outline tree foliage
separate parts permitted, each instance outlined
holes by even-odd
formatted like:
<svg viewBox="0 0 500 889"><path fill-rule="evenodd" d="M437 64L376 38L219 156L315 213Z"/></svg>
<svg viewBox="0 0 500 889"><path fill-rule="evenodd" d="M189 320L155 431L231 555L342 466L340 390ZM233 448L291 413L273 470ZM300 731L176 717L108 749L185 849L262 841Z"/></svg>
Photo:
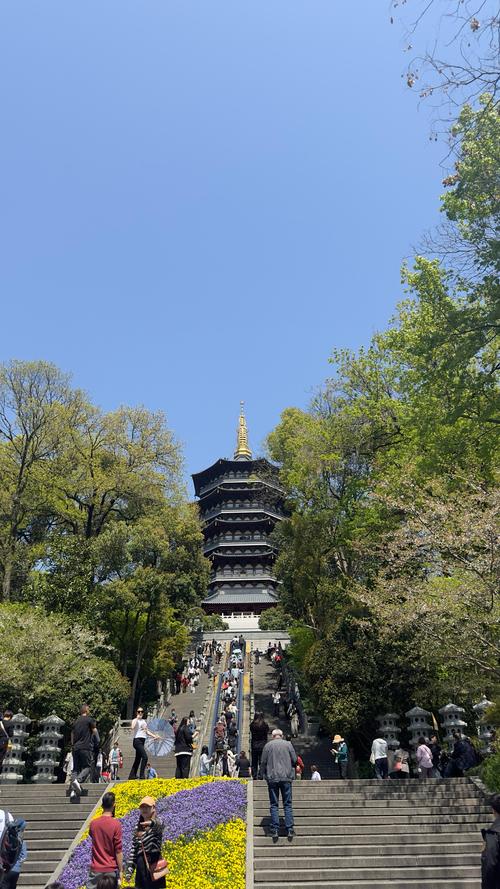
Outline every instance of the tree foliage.
<svg viewBox="0 0 500 889"><path fill-rule="evenodd" d="M39 720L54 712L67 723L72 723L83 701L91 702L93 715L97 718L103 732L110 728L129 693L129 684L109 659L109 649L105 636L60 616L49 615L39 608L16 604L0 606L0 633L2 640L0 651L0 699L4 707L10 706L15 710L21 710L35 720Z"/></svg>
<svg viewBox="0 0 500 889"><path fill-rule="evenodd" d="M91 404L82 392L71 389L69 378L47 362L12 362L0 368L0 570L4 600L29 603L104 635L108 643L103 664L117 667L130 682L129 711L148 680L165 681L185 650L189 636L185 618L190 608L197 607L204 596L208 579L208 565L202 554L202 535L197 510L186 502L180 475L181 453L163 415L140 408L124 407L106 414Z"/></svg>
<svg viewBox="0 0 500 889"><path fill-rule="evenodd" d="M406 296L387 330L375 334L369 347L356 353L338 349L332 356L333 374L305 411L288 407L268 441L270 454L279 464L292 515L275 531L280 550L277 567L282 584L281 606L303 629L295 629L290 653L331 729L356 731L357 743L368 740L377 712L403 712L416 702L434 711L450 697L466 703L483 692L492 695L498 686L499 629L498 490L499 443L498 277L492 273L498 263L498 201L489 186L498 179L498 124L490 108L483 114L465 108L457 125L462 147L456 176L443 199L444 212L472 253L474 274L469 278L434 259L416 257L413 268L402 268Z"/></svg>

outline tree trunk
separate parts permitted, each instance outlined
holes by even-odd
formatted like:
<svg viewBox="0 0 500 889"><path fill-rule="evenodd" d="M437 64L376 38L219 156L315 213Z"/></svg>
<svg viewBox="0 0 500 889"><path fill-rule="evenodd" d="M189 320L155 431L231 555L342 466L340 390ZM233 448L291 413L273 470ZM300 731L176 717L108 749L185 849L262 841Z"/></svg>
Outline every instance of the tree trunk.
<svg viewBox="0 0 500 889"><path fill-rule="evenodd" d="M143 659L145 654L147 645L146 644L147 635L145 634L142 641L139 644L133 678L131 685L131 692L127 702L127 718L129 719L133 717L134 708L138 682Z"/></svg>
<svg viewBox="0 0 500 889"><path fill-rule="evenodd" d="M7 553L4 564L4 574L2 582L2 600L7 603L10 599L11 591L13 561L13 553L10 547Z"/></svg>

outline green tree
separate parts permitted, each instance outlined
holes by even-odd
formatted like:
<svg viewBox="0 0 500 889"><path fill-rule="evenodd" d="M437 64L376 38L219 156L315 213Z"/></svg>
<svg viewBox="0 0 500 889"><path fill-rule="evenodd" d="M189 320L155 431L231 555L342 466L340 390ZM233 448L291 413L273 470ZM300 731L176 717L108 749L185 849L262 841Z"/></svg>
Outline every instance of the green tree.
<svg viewBox="0 0 500 889"><path fill-rule="evenodd" d="M273 632L286 632L293 624L293 618L286 612L281 604L270 608L261 613L259 617L259 629L264 631Z"/></svg>
<svg viewBox="0 0 500 889"><path fill-rule="evenodd" d="M444 180L447 191L442 197L442 209L452 226L450 244L456 244L458 250L483 272L497 274L497 288L500 269L500 117L498 107L489 93L480 97L478 109L465 104L451 132L457 143L457 154L454 173ZM490 321L495 322L498 332L498 305L496 319L492 317ZM493 300L489 309L494 309Z"/></svg>
<svg viewBox="0 0 500 889"><path fill-rule="evenodd" d="M51 516L47 501L52 479L50 467L63 446L68 427L77 422L82 408L82 394L71 389L68 378L53 365L42 361L25 362L13 361L0 367L0 475L2 482L0 486L0 572L2 580L2 596L5 601L10 599L14 584L18 587L22 582L26 569L36 556L30 554L30 546L40 540L50 523Z"/></svg>
<svg viewBox="0 0 500 889"><path fill-rule="evenodd" d="M77 717L82 702L88 701L102 731L106 732L118 717L129 692L129 684L109 660L110 652L103 635L61 617L48 615L41 609L26 605L10 604L0 606L0 635L2 639L0 654L0 698L4 705L24 712L34 720L39 720L55 711L68 725Z"/></svg>

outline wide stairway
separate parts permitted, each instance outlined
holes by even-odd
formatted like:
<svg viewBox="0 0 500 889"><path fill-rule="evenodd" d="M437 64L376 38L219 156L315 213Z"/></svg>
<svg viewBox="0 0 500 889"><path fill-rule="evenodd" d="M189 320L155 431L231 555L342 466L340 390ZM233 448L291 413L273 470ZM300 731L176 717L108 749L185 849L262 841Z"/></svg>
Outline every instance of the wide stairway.
<svg viewBox="0 0 500 889"><path fill-rule="evenodd" d="M208 689L213 687L213 683L205 673L201 670L199 684L193 693L189 691L173 696L166 712L166 717L170 715L171 710L175 709L179 723L183 716L188 716L193 709L198 720L205 705ZM133 748L133 739L130 721L123 721L118 736L118 743L123 755L123 768L119 770L118 780L127 780L135 758L135 752ZM160 778L175 778L176 763L174 751L162 758L152 756L148 759Z"/></svg>
<svg viewBox="0 0 500 889"><path fill-rule="evenodd" d="M428 780L424 782L413 779L405 781L354 780L350 781L294 782L293 801L296 834L292 842L287 841L283 825L277 844L266 834L269 829L269 804L266 784L262 781L254 781L254 880L256 889L276 889L279 884L295 889L306 886L357 889L480 889L481 828L491 821L490 811L476 785L468 779Z"/></svg>
<svg viewBox="0 0 500 889"><path fill-rule="evenodd" d="M105 785L91 784L85 785L89 796L82 796L78 804L71 804L66 794L67 787L63 784L43 785L15 785L1 784L0 789L0 808L9 810L14 817L26 819L27 824L24 836L28 847L28 857L22 868L18 885L20 889L39 889L45 885L97 803L105 789Z"/></svg>

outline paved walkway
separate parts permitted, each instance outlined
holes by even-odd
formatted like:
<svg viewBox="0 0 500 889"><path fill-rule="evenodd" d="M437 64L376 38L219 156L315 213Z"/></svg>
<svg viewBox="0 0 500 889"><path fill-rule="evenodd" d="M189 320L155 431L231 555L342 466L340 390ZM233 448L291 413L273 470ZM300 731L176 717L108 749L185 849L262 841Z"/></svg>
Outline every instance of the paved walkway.
<svg viewBox="0 0 500 889"><path fill-rule="evenodd" d="M277 689L278 671L266 657L262 657L259 664L254 664L254 706L255 712L262 711L271 729L275 727L281 728L285 734L290 732L290 721L284 715L282 706L280 709L280 715L277 719L273 714L272 693ZM328 737L309 736L301 732L298 738L293 739L293 744L297 752L302 758L305 764L304 779L310 778L310 764L316 764L323 778L336 778L336 773L332 756L330 752L332 740Z"/></svg>

